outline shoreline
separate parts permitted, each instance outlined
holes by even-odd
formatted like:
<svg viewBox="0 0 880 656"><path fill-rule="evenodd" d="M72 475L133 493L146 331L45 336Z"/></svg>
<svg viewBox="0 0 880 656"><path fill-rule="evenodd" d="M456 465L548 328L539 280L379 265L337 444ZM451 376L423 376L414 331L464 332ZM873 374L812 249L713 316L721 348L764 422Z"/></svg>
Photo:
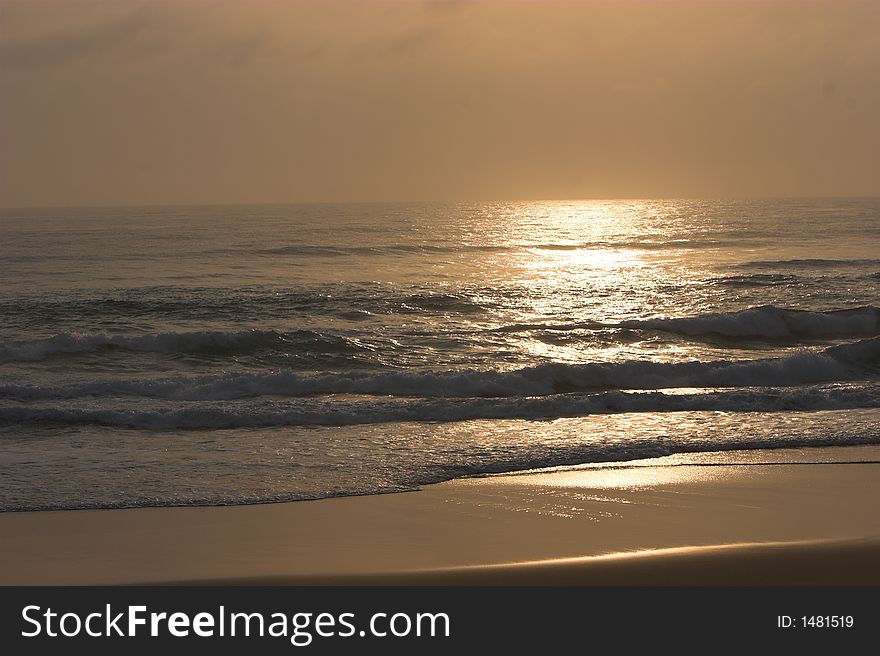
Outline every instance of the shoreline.
<svg viewBox="0 0 880 656"><path fill-rule="evenodd" d="M773 448L731 449L708 451L685 451L659 456L649 456L625 460L614 460L555 465L500 471L472 473L415 485L409 488L333 494L328 496L259 499L224 502L199 501L193 502L144 504L94 505L63 507L43 507L0 509L0 517L9 514L110 511L122 511L156 509L231 508L318 502L343 498L364 498L420 492L434 486L463 481L587 470L604 470L667 466L674 467L781 465L806 466L818 464L880 464L880 444L868 443L839 446L814 445L789 446ZM874 459L863 458L844 460L831 456L824 460L817 457L822 453L834 454L841 449L865 450L876 449ZM795 453L806 454L806 459L796 460L791 457Z"/></svg>
<svg viewBox="0 0 880 656"><path fill-rule="evenodd" d="M631 462L603 463L464 478L426 486L419 491L252 505L9 512L0 514L0 585L198 584L203 585L880 585L880 511L872 501L880 496L880 446L861 446L692 453Z"/></svg>
<svg viewBox="0 0 880 656"><path fill-rule="evenodd" d="M880 572L875 571L880 553L880 538L871 539L746 543L671 548L618 553L578 558L565 558L504 564L354 575L285 575L251 578L156 582L155 586L182 585L205 586L464 586L579 586L639 587L643 586L688 587L833 586L868 587L880 585Z"/></svg>

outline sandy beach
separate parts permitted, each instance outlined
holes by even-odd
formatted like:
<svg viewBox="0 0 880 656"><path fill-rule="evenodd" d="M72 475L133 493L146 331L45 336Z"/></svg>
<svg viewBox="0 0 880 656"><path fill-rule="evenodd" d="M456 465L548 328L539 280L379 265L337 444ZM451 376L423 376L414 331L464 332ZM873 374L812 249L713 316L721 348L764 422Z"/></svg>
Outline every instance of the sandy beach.
<svg viewBox="0 0 880 656"><path fill-rule="evenodd" d="M711 453L456 480L405 493L250 506L160 508L0 513L0 585L180 584L607 585L880 585L880 447L854 447Z"/></svg>

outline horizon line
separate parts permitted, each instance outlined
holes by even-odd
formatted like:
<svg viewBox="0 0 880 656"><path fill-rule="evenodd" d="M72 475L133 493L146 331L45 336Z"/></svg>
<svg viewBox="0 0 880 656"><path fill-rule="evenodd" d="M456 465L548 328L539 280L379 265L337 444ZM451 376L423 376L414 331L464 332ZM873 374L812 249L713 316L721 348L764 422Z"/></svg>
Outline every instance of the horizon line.
<svg viewBox="0 0 880 656"><path fill-rule="evenodd" d="M409 199L387 200L321 200L265 201L206 202L174 202L156 201L125 203L100 203L76 205L72 204L26 205L0 205L0 211L32 210L91 209L197 207L235 207L280 206L337 205L400 205L409 204L418 205L437 204L458 205L496 203L577 203L619 201L712 201L716 202L790 200L869 200L880 199L879 194L831 195L699 196L600 196L577 198L535 198L503 199L499 198L481 199Z"/></svg>

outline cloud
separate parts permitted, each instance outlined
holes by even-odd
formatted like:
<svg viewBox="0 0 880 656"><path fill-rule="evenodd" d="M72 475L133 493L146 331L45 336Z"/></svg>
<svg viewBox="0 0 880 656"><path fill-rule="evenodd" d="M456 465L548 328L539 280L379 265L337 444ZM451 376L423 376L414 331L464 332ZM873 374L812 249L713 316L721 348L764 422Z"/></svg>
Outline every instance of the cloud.
<svg viewBox="0 0 880 656"><path fill-rule="evenodd" d="M475 0L423 0L424 7L429 10L446 11L458 11L472 6L476 4Z"/></svg>
<svg viewBox="0 0 880 656"><path fill-rule="evenodd" d="M85 29L60 31L33 38L28 38L0 44L0 65L26 67L52 67L94 55L105 55L137 39L145 33L153 20L153 15L147 6L143 6L120 18L95 25Z"/></svg>
<svg viewBox="0 0 880 656"><path fill-rule="evenodd" d="M417 54L425 48L433 41L438 40L442 31L435 27L425 25L407 29L396 34L385 34L371 39L352 50L353 56L358 57L366 55L374 55L394 57L407 57Z"/></svg>
<svg viewBox="0 0 880 656"><path fill-rule="evenodd" d="M219 61L231 66L242 66L252 62L257 56L266 51L272 39L267 30L260 30L237 36L232 36L215 49L219 57Z"/></svg>
<svg viewBox="0 0 880 656"><path fill-rule="evenodd" d="M153 202L217 202L504 197L857 194L876 193L880 149L877 22L880 4L845 0L763 3L741 0L719 3L588 0L548 2L365 0L150 0L0 0L0 169L0 205Z"/></svg>

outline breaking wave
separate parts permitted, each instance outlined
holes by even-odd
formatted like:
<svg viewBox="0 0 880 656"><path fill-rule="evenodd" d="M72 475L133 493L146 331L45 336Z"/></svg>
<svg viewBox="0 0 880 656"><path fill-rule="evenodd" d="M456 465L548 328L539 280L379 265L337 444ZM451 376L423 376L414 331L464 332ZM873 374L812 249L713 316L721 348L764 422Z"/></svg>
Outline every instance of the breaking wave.
<svg viewBox="0 0 880 656"><path fill-rule="evenodd" d="M413 397L505 397L542 396L571 392L616 389L657 389L691 387L716 387L791 386L870 379L880 374L880 337L814 351L804 350L785 357L748 360L661 362L640 360L578 364L552 363L508 371L489 370L417 371L413 370L333 372L307 374L290 370L137 380L103 380L56 386L0 384L0 397L23 401L54 398L74 398L88 396L136 396L173 400L211 401L266 396L303 396L343 394Z"/></svg>
<svg viewBox="0 0 880 656"><path fill-rule="evenodd" d="M98 409L94 407L40 407L3 405L0 409L0 423L44 423L74 425L95 425L158 430L185 430L293 426L337 426L411 421L432 422L449 422L482 419L547 419L627 412L715 411L740 412L814 411L880 407L880 385L864 386L816 386L804 388L760 388L679 393L610 391L584 395L563 395L494 399L394 399L366 402L354 400L299 399L289 402L232 403L218 404L185 403L159 407L113 406Z"/></svg>

